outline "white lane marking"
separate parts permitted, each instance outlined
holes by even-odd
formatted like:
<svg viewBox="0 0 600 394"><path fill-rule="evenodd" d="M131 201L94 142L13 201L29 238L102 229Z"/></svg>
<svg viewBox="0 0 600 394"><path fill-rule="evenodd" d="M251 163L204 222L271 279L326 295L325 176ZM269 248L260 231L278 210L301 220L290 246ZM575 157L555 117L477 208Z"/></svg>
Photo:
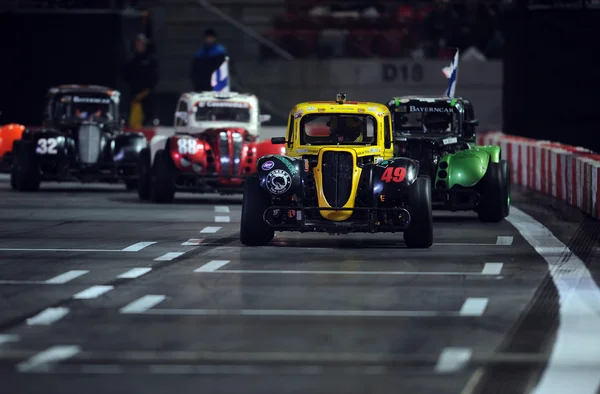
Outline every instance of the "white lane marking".
<svg viewBox="0 0 600 394"><path fill-rule="evenodd" d="M166 299L166 296L162 295L146 295L128 304L124 307L120 309L120 312L125 314L132 313L143 313L149 310L160 303Z"/></svg>
<svg viewBox="0 0 600 394"><path fill-rule="evenodd" d="M203 238L199 239L190 239L187 241L182 243L181 245L184 246L197 246L201 244L204 240Z"/></svg>
<svg viewBox="0 0 600 394"><path fill-rule="evenodd" d="M500 275L501 272L503 268L503 263L485 263L481 273L481 275Z"/></svg>
<svg viewBox="0 0 600 394"><path fill-rule="evenodd" d="M199 232L202 233L215 233L221 229L221 227L217 227L209 226L204 228Z"/></svg>
<svg viewBox="0 0 600 394"><path fill-rule="evenodd" d="M215 213L230 213L230 210L228 206L215 206Z"/></svg>
<svg viewBox="0 0 600 394"><path fill-rule="evenodd" d="M72 270L52 278L45 281L45 283L50 284L63 284L88 273L90 271L84 270Z"/></svg>
<svg viewBox="0 0 600 394"><path fill-rule="evenodd" d="M49 325L61 319L69 313L69 309L62 307L55 308L48 308L33 317L26 320L26 325Z"/></svg>
<svg viewBox="0 0 600 394"><path fill-rule="evenodd" d="M169 252L159 257L154 259L154 261L169 261L181 256L182 255L186 253L184 252Z"/></svg>
<svg viewBox="0 0 600 394"><path fill-rule="evenodd" d="M98 297L114 289L114 286L97 285L89 288L78 293L73 296L73 298L78 299L93 299Z"/></svg>
<svg viewBox="0 0 600 394"><path fill-rule="evenodd" d="M117 276L117 278L123 278L132 279L137 278L151 271L153 269L149 267L141 267L139 268L134 268Z"/></svg>
<svg viewBox="0 0 600 394"><path fill-rule="evenodd" d="M469 361L471 359L472 353L471 349L463 348L456 348L448 347L444 348L439 357L434 369L438 373L450 373L455 372L463 368Z"/></svg>
<svg viewBox="0 0 600 394"><path fill-rule="evenodd" d="M497 238L496 245L502 245L507 246L512 245L513 241L513 237L511 236L498 236Z"/></svg>
<svg viewBox="0 0 600 394"><path fill-rule="evenodd" d="M209 262L198 268L193 271L195 272L214 272L218 270L230 262L230 260L213 260Z"/></svg>
<svg viewBox="0 0 600 394"><path fill-rule="evenodd" d="M412 276L479 276L483 274L480 272L437 272L415 271L321 271L317 270L311 271L281 270L220 270L222 271L215 271L220 274L289 274L312 275L389 275ZM214 271L201 271L204 272L216 272Z"/></svg>
<svg viewBox="0 0 600 394"><path fill-rule="evenodd" d="M16 342L20 339L19 338L17 335L11 334L0 334L0 345L11 342Z"/></svg>
<svg viewBox="0 0 600 394"><path fill-rule="evenodd" d="M139 242L137 243L129 246L121 250L124 252L136 252L141 250L149 246L158 243L156 242Z"/></svg>
<svg viewBox="0 0 600 394"><path fill-rule="evenodd" d="M73 249L51 248L0 248L0 251L10 251L33 252L122 252L122 250L108 249Z"/></svg>
<svg viewBox="0 0 600 394"><path fill-rule="evenodd" d="M513 206L507 219L547 262L551 277L557 289L559 297L559 324L550 358L542 376L532 394L549 394L571 392L582 394L595 394L600 386L600 374L597 367L600 362L600 290L582 260L575 256L569 248L559 240L544 226L528 215ZM564 368L578 363L595 365L595 368ZM558 250L564 251L559 255Z"/></svg>
<svg viewBox="0 0 600 394"><path fill-rule="evenodd" d="M231 221L229 216L215 216L214 221L218 223L229 223Z"/></svg>
<svg viewBox="0 0 600 394"><path fill-rule="evenodd" d="M487 306L488 302L488 298L467 298L463 304L459 313L462 316L482 316Z"/></svg>
<svg viewBox="0 0 600 394"><path fill-rule="evenodd" d="M48 369L50 363L57 362L73 357L80 352L80 348L76 346L58 345L41 352L33 356L29 359L17 365L17 370L20 372L37 372L38 369L43 371Z"/></svg>
<svg viewBox="0 0 600 394"><path fill-rule="evenodd" d="M458 312L452 311L397 311L375 310L309 310L281 309L213 309L152 309L143 313L157 315L182 315L213 316L277 316L324 317L427 317L450 316L459 316Z"/></svg>

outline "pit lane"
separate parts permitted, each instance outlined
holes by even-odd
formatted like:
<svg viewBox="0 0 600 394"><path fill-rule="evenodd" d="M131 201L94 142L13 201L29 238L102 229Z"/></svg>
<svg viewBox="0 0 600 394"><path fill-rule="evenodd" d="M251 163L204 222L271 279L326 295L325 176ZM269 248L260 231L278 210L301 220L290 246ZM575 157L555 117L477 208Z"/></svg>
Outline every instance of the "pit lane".
<svg viewBox="0 0 600 394"><path fill-rule="evenodd" d="M138 202L136 193L125 192L124 186L88 186L76 184L43 184L40 193L12 193L6 176L0 180L0 375L9 392L104 393L109 386L113 393L160 393L177 386L177 392L195 392L200 386L205 392L251 393L362 392L396 393L399 387L414 393L470 393L479 367L512 355L496 352L529 304L549 269L545 261L509 222L483 226L472 213L435 212L434 245L430 250L405 250L401 234L329 236L322 234L278 233L270 247L244 248L238 241L241 196L177 194L175 204L159 205ZM527 197L516 192L513 200L527 206ZM545 362L547 355L536 353L539 363ZM564 238L571 235L562 225ZM538 327L540 337L546 328Z"/></svg>

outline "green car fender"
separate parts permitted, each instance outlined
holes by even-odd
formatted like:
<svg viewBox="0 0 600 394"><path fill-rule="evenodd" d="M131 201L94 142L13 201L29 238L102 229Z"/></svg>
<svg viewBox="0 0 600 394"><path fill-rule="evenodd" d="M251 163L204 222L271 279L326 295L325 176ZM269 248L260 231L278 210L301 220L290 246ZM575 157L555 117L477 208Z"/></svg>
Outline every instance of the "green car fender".
<svg viewBox="0 0 600 394"><path fill-rule="evenodd" d="M482 179L486 172L489 162L498 162L500 157L500 147L496 146L476 146L471 149L460 151L453 154L449 154L441 158L438 168L435 185L441 185L441 182L445 182L445 188L449 189L457 185L464 187L473 187Z"/></svg>

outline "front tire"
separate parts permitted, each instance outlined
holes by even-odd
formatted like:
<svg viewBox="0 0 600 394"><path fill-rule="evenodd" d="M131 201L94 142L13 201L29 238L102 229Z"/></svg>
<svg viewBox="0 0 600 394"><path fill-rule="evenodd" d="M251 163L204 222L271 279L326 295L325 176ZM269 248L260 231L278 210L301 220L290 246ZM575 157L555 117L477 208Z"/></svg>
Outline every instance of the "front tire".
<svg viewBox="0 0 600 394"><path fill-rule="evenodd" d="M274 238L274 231L264 221L263 216L266 209L269 208L271 202L270 195L260 186L260 182L257 176L251 176L245 181L242 208L240 232L240 239L241 243L247 246L262 246L267 244Z"/></svg>
<svg viewBox="0 0 600 394"><path fill-rule="evenodd" d="M145 149L140 152L139 174L139 178L137 184L138 196L141 201L147 201L151 199L151 192L152 172L150 156L150 153L148 149Z"/></svg>
<svg viewBox="0 0 600 394"><path fill-rule="evenodd" d="M496 223L502 221L508 213L509 209L509 180L503 172L503 166L507 169L507 164L503 165L500 161L500 163L489 163L486 173L483 179L483 187L482 200L478 210L478 216L481 222L488 223Z"/></svg>
<svg viewBox="0 0 600 394"><path fill-rule="evenodd" d="M13 147L13 160L10 178L11 187L15 190L27 192L31 192L39 190L41 179L37 155L36 152L36 145L34 141L15 141Z"/></svg>
<svg viewBox="0 0 600 394"><path fill-rule="evenodd" d="M431 181L429 177L425 175L421 175L417 179L411 186L409 203L411 219L408 229L404 233L404 240L408 248L430 248L433 243L433 221L431 197Z"/></svg>
<svg viewBox="0 0 600 394"><path fill-rule="evenodd" d="M152 168L151 191L151 200L156 203L170 203L174 200L175 190L175 167L168 151L164 150L159 150L156 154Z"/></svg>

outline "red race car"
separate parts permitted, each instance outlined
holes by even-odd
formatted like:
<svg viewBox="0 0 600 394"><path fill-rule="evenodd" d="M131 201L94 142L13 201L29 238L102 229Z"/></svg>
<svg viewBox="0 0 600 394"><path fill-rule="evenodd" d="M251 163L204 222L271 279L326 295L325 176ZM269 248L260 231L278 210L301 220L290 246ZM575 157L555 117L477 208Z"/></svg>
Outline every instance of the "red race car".
<svg viewBox="0 0 600 394"><path fill-rule="evenodd" d="M175 133L171 135L156 135L150 139L150 147L141 152L140 179L138 185L138 193L141 200L148 200L159 203L168 203L173 201L176 191L229 194L243 192L243 184L246 177L256 173L256 161L263 156L273 154L285 154L285 148L280 145L273 145L270 140L260 142L258 132L260 123L267 121L271 116L259 114L258 100L255 95L232 92L193 92L183 94L179 100L175 117Z"/></svg>

